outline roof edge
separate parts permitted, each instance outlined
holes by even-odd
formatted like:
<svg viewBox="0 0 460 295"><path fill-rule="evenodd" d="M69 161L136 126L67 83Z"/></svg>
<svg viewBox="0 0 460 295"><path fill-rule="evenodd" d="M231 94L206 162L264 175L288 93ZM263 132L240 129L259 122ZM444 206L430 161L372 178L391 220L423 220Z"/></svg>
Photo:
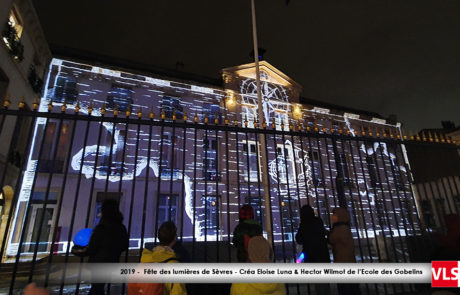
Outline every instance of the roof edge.
<svg viewBox="0 0 460 295"><path fill-rule="evenodd" d="M176 71L171 69L142 64L123 59L116 58L78 49L60 46L58 45L50 44L50 46L53 57L64 59L69 59L74 61L87 63L96 66L100 66L122 70L127 72L153 76L160 78L168 77L179 82L194 82L220 88L223 88L223 83L221 78L212 78L185 72Z"/></svg>
<svg viewBox="0 0 460 295"><path fill-rule="evenodd" d="M259 62L259 67L265 67L271 70L284 79L290 83L295 87L302 89L302 85L298 83L287 75L265 60L263 60ZM254 62L251 63L249 63L241 65L230 67L225 68L221 70L222 74L224 72L234 72L240 70L248 69L256 66Z"/></svg>

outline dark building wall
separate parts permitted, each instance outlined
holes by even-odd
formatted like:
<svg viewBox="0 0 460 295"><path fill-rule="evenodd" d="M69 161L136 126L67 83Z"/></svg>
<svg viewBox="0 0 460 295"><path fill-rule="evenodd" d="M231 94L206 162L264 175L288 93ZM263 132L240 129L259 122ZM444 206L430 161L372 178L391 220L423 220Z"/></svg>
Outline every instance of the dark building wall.
<svg viewBox="0 0 460 295"><path fill-rule="evenodd" d="M454 145L428 144L422 144L418 142L415 143L410 143L406 144L409 160L413 174L415 183L421 183L436 180L440 178L451 176L460 176L460 157L458 153L458 148Z"/></svg>

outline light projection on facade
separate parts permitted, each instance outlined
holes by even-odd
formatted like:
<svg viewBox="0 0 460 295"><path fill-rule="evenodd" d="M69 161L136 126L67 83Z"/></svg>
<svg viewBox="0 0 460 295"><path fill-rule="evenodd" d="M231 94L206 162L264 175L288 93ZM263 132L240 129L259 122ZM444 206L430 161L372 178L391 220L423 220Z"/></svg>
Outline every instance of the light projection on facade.
<svg viewBox="0 0 460 295"><path fill-rule="evenodd" d="M403 198L410 214L415 214L415 205L399 192L407 189L408 183L404 161L392 147L383 142L367 143L352 140L350 145L338 142L335 147L330 138L303 137L303 144L297 136L271 135L267 137L267 152L271 207L263 203L264 188L261 184L260 151L261 147L254 129L254 120L257 116L257 100L255 80L250 76L236 76L231 90L241 99L233 110L226 109L223 102L227 96L226 87L196 85L174 80L154 78L54 58L51 64L44 94L39 107L39 112L48 112L48 104L52 100L54 112L60 112L64 101L71 114L78 104L82 118L87 115L89 106L93 105L91 117L101 117L101 107L105 105L108 117L117 105L121 114L131 106L133 115L140 109L145 117L152 110L157 117L164 110L165 121L171 122L173 112L180 121L187 113L189 118L197 117L197 123L189 128L150 126L145 118L142 125L94 121L87 123L83 120L73 127L72 122L38 118L34 127L34 135L14 217L13 232L9 239L7 254L14 257L18 250L18 232L26 231L25 242L31 245L37 231L47 232L42 237L40 253L50 251L53 228L60 227L57 252L64 253L71 242L67 237L82 228L94 226L101 203L106 198L117 198L127 226L131 226L131 248L139 248L141 242L154 242L155 227L169 219L175 221L184 241L230 241L232 232L238 221L238 207L249 202L256 210L256 219L263 223L264 210L272 210L275 247L292 241L299 223L299 206L310 202L328 227L330 213L337 204L337 188L335 182L339 168L347 180L345 192L349 204L359 217L352 221L354 237L373 238L386 229L384 224L393 224L395 235L404 236L409 233L400 230L404 221L393 217L393 213L404 210L396 206L396 197ZM281 131L282 123L288 131L293 110L288 83L280 84L270 77L277 73L262 70L262 102L264 118L269 125L275 119L275 129ZM364 121L350 114L334 115L324 109L314 108L300 110L307 119L301 124L309 124L314 120L319 128L329 128L333 122L339 121L352 135L364 125L374 124L382 128L396 128L379 122ZM63 152L60 167L48 182L49 169L39 162L50 162L38 154L43 139ZM195 128L203 125L205 115L212 126L216 120L222 124L224 116L232 121L248 120L248 127L242 127L240 132L228 132L223 129ZM46 208L49 213L45 219L46 230L38 228L36 223L25 218L27 214L37 214ZM58 141L58 132L49 132L51 122L57 129L65 123L69 131L74 127L76 132ZM383 201L389 209L382 213L374 208ZM394 186L378 183L377 179L388 179ZM65 172L69 174L64 190L61 182ZM47 192L54 195L47 203L42 199ZM60 205L66 214L56 215ZM394 169L387 175L383 168ZM64 164L67 160L69 164L66 171ZM73 146L68 145L73 136ZM21 252L29 253L27 247ZM23 211L30 206L30 212Z"/></svg>
<svg viewBox="0 0 460 295"><path fill-rule="evenodd" d="M274 84L267 81L267 73L261 72L261 93L263 111L265 122L270 123L274 117L277 126L280 128L282 122L287 127L289 125L288 114L291 110L291 105L288 99L287 93L283 86ZM243 114L248 121L251 128L254 126L254 119L257 118L258 109L257 96L257 87L254 79L249 78L242 81L240 89L240 94L242 98L242 108Z"/></svg>
<svg viewBox="0 0 460 295"><path fill-rule="evenodd" d="M299 192L295 199L299 198L303 199L306 198L305 191L306 189L308 195L314 198L317 197L313 188L312 174L309 157L305 154L302 160L302 149L297 145L293 145L291 141L286 140L284 144L278 144L278 156L277 160L273 159L268 163L269 174L273 183L279 182L286 185L287 181L299 184ZM294 165L304 168L300 171L297 171L297 176Z"/></svg>

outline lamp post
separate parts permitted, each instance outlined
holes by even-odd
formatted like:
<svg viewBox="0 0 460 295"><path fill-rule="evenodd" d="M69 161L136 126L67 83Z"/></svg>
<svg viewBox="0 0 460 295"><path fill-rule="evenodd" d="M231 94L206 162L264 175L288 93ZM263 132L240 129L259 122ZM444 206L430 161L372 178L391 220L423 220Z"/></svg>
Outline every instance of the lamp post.
<svg viewBox="0 0 460 295"><path fill-rule="evenodd" d="M267 231L267 238L270 243L273 243L273 238L271 224L271 214L269 206L270 203L269 186L267 159L265 138L263 134L259 134L260 139L259 140L261 146L260 150L262 159L261 163L262 173L262 181L264 189L265 217L265 224ZM263 113L260 79L259 59L258 52L258 46L256 25L255 4L255 0L251 0L252 22L253 41L254 51L254 58L256 73L257 100L258 104L258 114L260 125L264 122Z"/></svg>

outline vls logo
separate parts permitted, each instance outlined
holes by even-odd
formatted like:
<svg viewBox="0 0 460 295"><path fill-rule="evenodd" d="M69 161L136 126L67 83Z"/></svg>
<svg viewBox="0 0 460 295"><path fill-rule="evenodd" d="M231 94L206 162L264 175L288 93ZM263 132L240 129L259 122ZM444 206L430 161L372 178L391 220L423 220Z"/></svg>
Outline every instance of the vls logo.
<svg viewBox="0 0 460 295"><path fill-rule="evenodd" d="M460 287L460 261L432 261L432 287Z"/></svg>

